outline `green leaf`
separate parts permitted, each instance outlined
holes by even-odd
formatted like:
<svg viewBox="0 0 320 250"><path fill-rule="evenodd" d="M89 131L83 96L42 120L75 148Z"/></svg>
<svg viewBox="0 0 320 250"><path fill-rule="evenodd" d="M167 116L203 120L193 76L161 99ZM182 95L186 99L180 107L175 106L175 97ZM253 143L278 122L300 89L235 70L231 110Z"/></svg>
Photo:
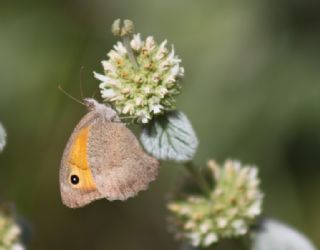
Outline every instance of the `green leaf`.
<svg viewBox="0 0 320 250"><path fill-rule="evenodd" d="M6 143L6 134L5 130L0 122L0 152L3 151L4 148Z"/></svg>
<svg viewBox="0 0 320 250"><path fill-rule="evenodd" d="M198 140L194 131L191 124L185 114L179 111L171 111L162 116L158 117L153 120L143 128L140 139L146 151L155 157L160 160L172 160L178 162L183 162L192 160L197 149L198 145Z"/></svg>
<svg viewBox="0 0 320 250"><path fill-rule="evenodd" d="M292 228L277 221L269 219L263 221L261 226L253 235L253 239L252 250L317 250L308 239L303 235L297 231Z"/></svg>

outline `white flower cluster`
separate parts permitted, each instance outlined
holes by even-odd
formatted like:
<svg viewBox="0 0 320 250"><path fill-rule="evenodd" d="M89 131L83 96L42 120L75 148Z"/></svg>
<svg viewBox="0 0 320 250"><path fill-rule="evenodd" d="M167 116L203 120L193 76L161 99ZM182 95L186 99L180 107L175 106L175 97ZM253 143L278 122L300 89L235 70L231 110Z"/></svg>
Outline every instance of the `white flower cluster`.
<svg viewBox="0 0 320 250"><path fill-rule="evenodd" d="M0 212L0 250L23 250L26 248L21 244L20 239L21 233L21 229L17 223L15 221L13 217L8 214L1 211Z"/></svg>
<svg viewBox="0 0 320 250"><path fill-rule="evenodd" d="M147 123L155 115L174 109L174 103L176 99L172 98L180 93L180 86L177 80L184 75L184 68L180 66L181 61L175 54L174 47L169 51L167 47L167 40L163 41L159 46L151 35L142 41L140 34L134 34L132 40L128 42L129 50L123 42L118 42L108 54L108 60L102 61L104 71L104 75L96 73L94 73L95 78L102 82L99 86L101 90L101 94L105 101L111 103L118 113L123 115L132 117L141 123ZM135 62L131 62L134 58Z"/></svg>
<svg viewBox="0 0 320 250"><path fill-rule="evenodd" d="M174 230L178 238L186 239L194 246L201 246L206 247L224 238L229 238L238 237L246 234L257 217L261 212L263 195L259 188L259 180L257 174L257 168L248 166L241 166L239 161L225 161L224 167L219 166L213 161L209 161L208 166L213 174L215 182L215 187L211 192L210 197L200 196L189 196L186 200L174 201L168 204L168 208L171 214L170 219L174 226Z"/></svg>

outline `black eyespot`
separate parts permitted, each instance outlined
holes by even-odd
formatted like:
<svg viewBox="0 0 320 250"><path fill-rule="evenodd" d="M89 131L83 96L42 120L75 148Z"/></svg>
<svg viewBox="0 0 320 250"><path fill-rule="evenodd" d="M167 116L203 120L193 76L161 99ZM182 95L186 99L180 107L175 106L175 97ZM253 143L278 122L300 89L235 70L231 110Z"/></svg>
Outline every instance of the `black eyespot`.
<svg viewBox="0 0 320 250"><path fill-rule="evenodd" d="M79 183L79 177L76 175L71 175L70 179L72 184L75 185Z"/></svg>

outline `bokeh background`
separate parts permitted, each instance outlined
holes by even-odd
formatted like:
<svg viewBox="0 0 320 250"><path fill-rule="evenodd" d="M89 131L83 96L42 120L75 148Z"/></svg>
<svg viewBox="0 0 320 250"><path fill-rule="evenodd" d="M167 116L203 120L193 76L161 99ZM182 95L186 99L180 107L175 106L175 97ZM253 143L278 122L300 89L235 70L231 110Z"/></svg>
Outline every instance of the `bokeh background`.
<svg viewBox="0 0 320 250"><path fill-rule="evenodd" d="M266 214L290 224L305 233L316 245L320 247L320 67L320 2L315 0L274 0L222 1L166 0L158 1L136 0L132 1L86 0L21 0L17 1L1 1L0 19L0 120L8 131L8 145L0 157L0 196L15 203L19 214L26 218L32 231L32 239L28 249L79 249L130 249L134 250L163 249L178 249L179 245L167 231L165 220L166 211L165 206L166 196L186 173L179 165L163 164L158 180L152 184L149 190L126 202L98 201L82 209L72 210L63 206L60 199L58 173L61 156L66 142L74 126L85 112L84 108L61 93L57 88L59 84L73 95L80 98L79 84L82 77L84 94L89 97L98 90L98 81L93 78L92 71L102 72L101 61L116 40L111 34L109 27L116 17L133 19L137 30L145 36L152 34L159 41L167 38L174 44L178 55L182 58L186 73L183 83L183 92L178 99L178 107L186 113L192 122L200 140L200 147L195 160L201 166L211 157L221 162L228 158L240 159L245 163L254 163L259 165L263 188L266 194L264 209ZM80 68L85 67L80 78Z"/></svg>

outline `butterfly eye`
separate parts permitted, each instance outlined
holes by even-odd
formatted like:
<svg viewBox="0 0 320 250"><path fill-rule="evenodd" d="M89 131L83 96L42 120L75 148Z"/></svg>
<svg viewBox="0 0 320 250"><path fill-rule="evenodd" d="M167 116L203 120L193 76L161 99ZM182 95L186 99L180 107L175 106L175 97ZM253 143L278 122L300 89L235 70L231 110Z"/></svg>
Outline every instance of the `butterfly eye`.
<svg viewBox="0 0 320 250"><path fill-rule="evenodd" d="M79 182L79 177L76 175L71 175L70 180L73 185L77 185Z"/></svg>

